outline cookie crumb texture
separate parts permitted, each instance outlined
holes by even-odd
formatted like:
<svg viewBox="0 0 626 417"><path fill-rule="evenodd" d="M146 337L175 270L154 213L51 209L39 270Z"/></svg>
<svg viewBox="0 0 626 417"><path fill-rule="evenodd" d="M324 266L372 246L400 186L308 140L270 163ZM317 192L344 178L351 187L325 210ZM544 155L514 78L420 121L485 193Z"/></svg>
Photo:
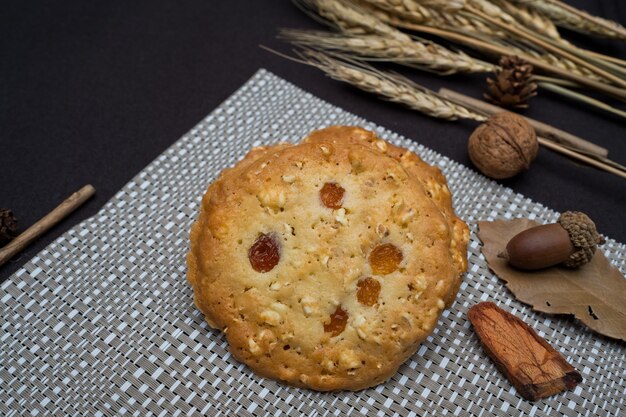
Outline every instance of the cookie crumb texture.
<svg viewBox="0 0 626 417"><path fill-rule="evenodd" d="M298 386L321 390L357 390L376 385L390 378L433 329L443 309L452 304L467 266L466 248L469 235L467 226L453 213L450 194L441 171L424 163L417 155L379 139L374 133L357 127L336 126L313 132L298 145L284 144L255 148L233 168L227 169L211 184L202 201L200 214L191 231L191 249L188 255L188 279L194 289L195 302L211 326L225 332L232 354L260 375Z"/></svg>

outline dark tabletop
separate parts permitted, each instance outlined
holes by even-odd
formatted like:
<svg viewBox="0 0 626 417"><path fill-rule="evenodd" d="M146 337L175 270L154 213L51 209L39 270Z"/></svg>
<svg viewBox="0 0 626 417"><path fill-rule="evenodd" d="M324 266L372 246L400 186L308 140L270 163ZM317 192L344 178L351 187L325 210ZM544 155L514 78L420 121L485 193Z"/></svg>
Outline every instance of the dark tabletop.
<svg viewBox="0 0 626 417"><path fill-rule="evenodd" d="M461 163L470 165L465 144L475 125L468 122L447 122L435 120L383 101L325 77L319 70L293 63L258 48L259 43L286 52L290 48L274 38L278 27L321 28L286 0L243 1L91 1L74 0L68 1L3 1L0 22L0 207L9 207L17 214L22 231L88 182L98 190L96 196L67 219L61 222L0 270L2 281L70 227L97 212L123 185L238 88L261 67L338 106L417 141ZM544 149L528 172L501 183L557 211L576 210L587 212L596 222L601 233L626 243L626 180L571 161ZM626 166L626 122L542 91L525 114L585 138L609 149L609 157ZM410 77L434 89L444 86L478 97L483 91L485 75L441 77L405 71ZM622 0L567 0L572 4L626 25L626 2ZM626 59L626 42L599 40L564 31L564 36L579 45Z"/></svg>

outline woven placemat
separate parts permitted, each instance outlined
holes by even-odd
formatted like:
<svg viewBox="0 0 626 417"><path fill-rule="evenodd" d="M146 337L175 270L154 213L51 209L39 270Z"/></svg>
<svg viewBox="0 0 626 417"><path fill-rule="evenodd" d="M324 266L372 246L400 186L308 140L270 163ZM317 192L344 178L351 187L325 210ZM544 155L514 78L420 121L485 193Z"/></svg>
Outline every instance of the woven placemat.
<svg viewBox="0 0 626 417"><path fill-rule="evenodd" d="M95 215L61 236L0 286L2 321L0 341L0 415L131 415L136 416L193 415L369 415L373 416L472 415L498 416L539 415L618 415L625 408L626 350L624 344L594 334L573 320L536 313L514 299L502 283L488 269L475 234L477 220L523 217L545 221L555 220L558 214L428 149L333 106L261 69L258 73L213 112L141 172ZM373 130L391 142L412 149L430 163L440 167L447 176L457 212L472 228L469 269L455 304L443 314L433 334L389 382L361 392L320 393L288 387L256 376L230 356L223 335L209 328L193 304L191 288L186 283L185 255L188 249L188 233L206 187L222 169L235 163L254 145L297 140L312 130L334 124L357 124ZM585 380L575 390L533 403L522 399L485 355L466 319L467 309L479 301L492 300L528 322L579 370ZM626 270L626 247L609 239L602 249L623 274Z"/></svg>

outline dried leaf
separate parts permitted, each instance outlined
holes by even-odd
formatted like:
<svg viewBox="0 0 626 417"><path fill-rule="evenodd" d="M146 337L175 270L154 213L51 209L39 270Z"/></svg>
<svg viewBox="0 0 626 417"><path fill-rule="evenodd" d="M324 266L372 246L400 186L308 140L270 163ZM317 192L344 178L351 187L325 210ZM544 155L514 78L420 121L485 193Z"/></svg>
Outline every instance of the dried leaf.
<svg viewBox="0 0 626 417"><path fill-rule="evenodd" d="M501 278L518 300L531 305L534 310L547 313L564 314L571 314L594 331L609 337L626 341L626 279L598 249L591 262L577 269L569 269L558 266L536 271L524 271L513 268L503 259L497 257L512 237L522 231L539 224L527 219L516 219L509 221L479 222L479 237L483 243L482 251L491 270Z"/></svg>

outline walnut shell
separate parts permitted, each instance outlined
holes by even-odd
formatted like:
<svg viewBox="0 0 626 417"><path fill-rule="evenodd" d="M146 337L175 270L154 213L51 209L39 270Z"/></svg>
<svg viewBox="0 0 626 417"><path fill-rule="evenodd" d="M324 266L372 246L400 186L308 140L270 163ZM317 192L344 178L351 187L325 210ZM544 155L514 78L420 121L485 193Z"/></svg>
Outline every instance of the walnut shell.
<svg viewBox="0 0 626 417"><path fill-rule="evenodd" d="M470 137L468 144L469 155L472 162L483 174L495 179L502 179L509 178L529 168L530 163L535 159L539 147L535 131L531 125L522 117L514 113L502 112L489 117L487 121L477 127Z"/></svg>

